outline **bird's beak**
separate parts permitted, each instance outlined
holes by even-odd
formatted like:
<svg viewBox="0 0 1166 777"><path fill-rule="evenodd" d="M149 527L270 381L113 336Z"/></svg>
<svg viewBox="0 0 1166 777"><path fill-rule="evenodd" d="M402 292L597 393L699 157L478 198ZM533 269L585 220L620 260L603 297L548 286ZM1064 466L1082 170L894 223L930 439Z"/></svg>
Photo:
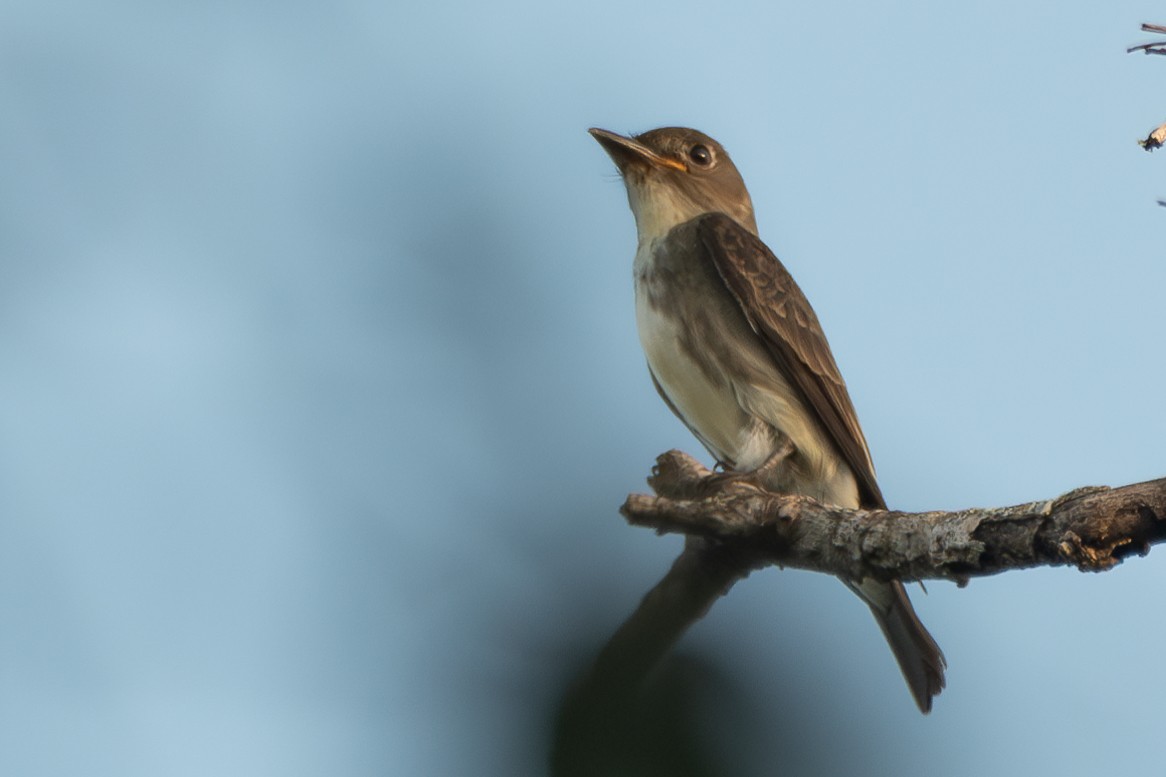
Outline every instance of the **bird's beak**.
<svg viewBox="0 0 1166 777"><path fill-rule="evenodd" d="M685 165L680 161L660 155L635 139L597 128L592 128L588 131L600 144L613 160L622 174L631 166L637 165L686 171Z"/></svg>

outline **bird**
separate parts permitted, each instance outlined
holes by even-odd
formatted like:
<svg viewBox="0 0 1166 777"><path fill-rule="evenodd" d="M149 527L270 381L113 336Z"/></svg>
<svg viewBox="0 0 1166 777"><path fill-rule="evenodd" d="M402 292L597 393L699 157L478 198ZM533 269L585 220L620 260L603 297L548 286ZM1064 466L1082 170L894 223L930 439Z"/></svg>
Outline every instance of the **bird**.
<svg viewBox="0 0 1166 777"><path fill-rule="evenodd" d="M632 136L597 128L588 130L614 162L625 185L639 240L633 262L636 326L654 386L668 407L710 452L726 475L748 478L768 491L805 495L827 504L853 509L887 509L851 398L816 314L784 265L759 237L753 205L742 176L722 145L701 131L682 127L662 127ZM946 661L938 645L918 618L901 581L842 580L868 605L883 633L921 712L930 712L933 698L944 688Z"/></svg>

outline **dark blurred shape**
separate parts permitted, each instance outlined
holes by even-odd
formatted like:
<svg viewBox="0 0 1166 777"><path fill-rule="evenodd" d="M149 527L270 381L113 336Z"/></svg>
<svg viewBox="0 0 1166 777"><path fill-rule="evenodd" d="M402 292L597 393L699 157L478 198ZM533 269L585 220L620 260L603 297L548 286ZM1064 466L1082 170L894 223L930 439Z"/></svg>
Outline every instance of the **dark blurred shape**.
<svg viewBox="0 0 1166 777"><path fill-rule="evenodd" d="M728 678L728 673L706 659L668 656L674 644L737 581L753 569L753 555L728 543L709 543L693 538L665 576L643 599L633 614L623 623L566 694L558 710L552 753L552 774L561 777L589 775L704 775L741 774L744 763L729 764L726 759L735 752L739 761L753 749L736 747L713 734L711 721L751 721L746 699Z"/></svg>
<svg viewBox="0 0 1166 777"><path fill-rule="evenodd" d="M724 747L717 748L705 723L712 715L713 688L722 696L717 705L741 706L742 698L723 699L725 689L732 689L718 667L704 659L678 656L666 661L654 676L636 690L620 689L601 683L580 682L567 692L558 712L551 755L551 773L556 777L571 777L624 775L686 777L739 774L739 765L730 764Z"/></svg>
<svg viewBox="0 0 1166 777"><path fill-rule="evenodd" d="M663 659L688 628L706 614L713 603L752 568L752 556L726 543L709 543L692 538L667 574L644 598L634 613L622 624L566 698L561 709L554 753L554 774L676 774L708 775L721 773L700 735L700 690L709 676L708 665L698 662L668 662Z"/></svg>

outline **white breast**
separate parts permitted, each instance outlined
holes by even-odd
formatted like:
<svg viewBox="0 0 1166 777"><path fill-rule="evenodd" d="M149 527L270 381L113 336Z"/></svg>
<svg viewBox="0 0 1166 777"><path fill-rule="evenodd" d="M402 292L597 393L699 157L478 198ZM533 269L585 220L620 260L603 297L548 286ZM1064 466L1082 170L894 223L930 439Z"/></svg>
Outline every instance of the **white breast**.
<svg viewBox="0 0 1166 777"><path fill-rule="evenodd" d="M638 334L650 368L661 388L687 424L718 459L735 462L738 469L753 469L765 461L774 448L774 440L767 424L759 422L742 408L735 387L729 377L714 368L711 377L707 371L716 363L699 365L682 345L684 339L682 311L662 311L648 301L647 280L637 271L636 296L636 313ZM637 255L637 267L646 266Z"/></svg>
<svg viewBox="0 0 1166 777"><path fill-rule="evenodd" d="M784 467L772 484L773 490L803 493L834 504L858 506L856 481L775 364L760 340L742 335L749 325L735 317L735 303L715 297L714 289L709 289L710 298L663 294L657 284L677 281L669 272L654 272L655 258L651 241L641 242L635 261L637 330L651 370L667 398L705 446L721 461L733 462L736 470L747 471L762 466L777 448L782 435L790 440L798 451L799 467ZM700 361L684 345L692 342L688 330L697 319L703 321ZM671 300L669 307L662 307L661 299ZM685 310L684 303L697 307Z"/></svg>

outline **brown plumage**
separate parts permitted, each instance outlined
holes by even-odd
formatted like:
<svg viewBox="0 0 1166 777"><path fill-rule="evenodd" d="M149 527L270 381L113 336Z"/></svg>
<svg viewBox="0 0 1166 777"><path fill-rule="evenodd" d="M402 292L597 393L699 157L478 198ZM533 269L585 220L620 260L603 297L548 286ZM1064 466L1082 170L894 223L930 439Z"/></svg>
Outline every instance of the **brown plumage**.
<svg viewBox="0 0 1166 777"><path fill-rule="evenodd" d="M723 147L703 133L683 128L661 128L630 139L601 130L591 131L621 169L640 236L635 265L638 326L654 383L667 404L724 466L740 471L756 470L788 439L796 453L774 470L766 470L765 485L772 490L806 494L844 507L885 508L868 448L846 387L814 310L786 269L757 235L751 200L738 172ZM843 581L869 605L889 643L919 708L926 713L944 685L942 653L917 617L900 582Z"/></svg>

